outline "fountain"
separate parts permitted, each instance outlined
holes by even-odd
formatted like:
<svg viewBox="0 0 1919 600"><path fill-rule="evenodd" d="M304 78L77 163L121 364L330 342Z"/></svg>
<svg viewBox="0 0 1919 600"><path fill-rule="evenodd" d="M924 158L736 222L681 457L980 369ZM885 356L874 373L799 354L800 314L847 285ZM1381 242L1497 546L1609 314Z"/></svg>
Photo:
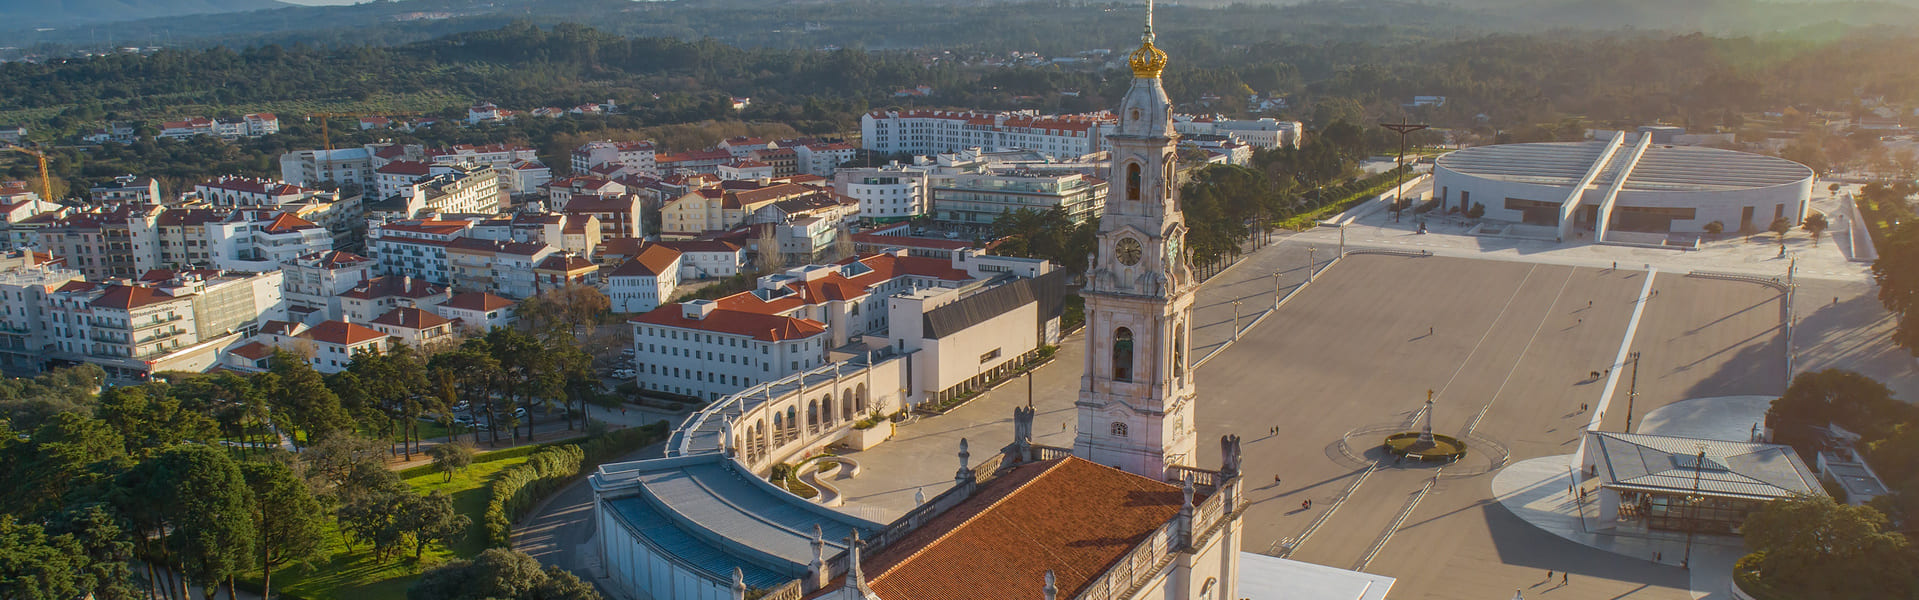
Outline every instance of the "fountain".
<svg viewBox="0 0 1919 600"><path fill-rule="evenodd" d="M1423 412L1423 424L1420 431L1407 431L1391 434L1386 437L1384 443L1386 450L1397 456L1423 461L1454 461L1466 454L1466 443L1451 436L1433 433L1432 428L1434 405L1434 392L1429 389Z"/></svg>

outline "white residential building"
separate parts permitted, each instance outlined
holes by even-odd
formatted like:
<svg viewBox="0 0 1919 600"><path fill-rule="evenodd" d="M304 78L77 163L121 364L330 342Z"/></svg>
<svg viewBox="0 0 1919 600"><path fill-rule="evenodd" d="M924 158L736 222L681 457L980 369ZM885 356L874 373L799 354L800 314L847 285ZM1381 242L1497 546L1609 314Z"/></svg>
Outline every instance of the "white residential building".
<svg viewBox="0 0 1919 600"><path fill-rule="evenodd" d="M386 333L357 323L336 320L327 321L303 330L293 336L295 341L281 348L300 354L306 353L310 365L317 371L324 374L336 373L345 370L357 354L383 352L391 348L397 341Z"/></svg>
<svg viewBox="0 0 1919 600"><path fill-rule="evenodd" d="M832 177L839 166L855 159L857 155L857 149L850 144L817 142L792 146L797 156L797 172L824 177Z"/></svg>
<svg viewBox="0 0 1919 600"><path fill-rule="evenodd" d="M642 175L652 176L657 174L656 149L651 141L616 142L612 141L596 141L584 144L571 153L571 163L572 171L577 174L586 172L594 167L606 164L617 164L636 170Z"/></svg>
<svg viewBox="0 0 1919 600"><path fill-rule="evenodd" d="M389 219L410 219L426 214L490 214L498 212L501 205L499 189L500 180L496 172L487 167L458 165L454 166L436 166L436 174L421 178L398 188L398 193L368 207L368 212L378 213Z"/></svg>
<svg viewBox="0 0 1919 600"><path fill-rule="evenodd" d="M1107 181L1069 170L1017 170L933 174L930 178L930 214L938 221L982 226L992 224L1000 215L1025 210L1043 212L1063 207L1070 219L1077 223L1099 219L1107 194Z"/></svg>
<svg viewBox="0 0 1919 600"><path fill-rule="evenodd" d="M416 349L430 350L448 345L456 341L453 321L429 311L412 307L400 307L391 310L369 322L372 328Z"/></svg>
<svg viewBox="0 0 1919 600"><path fill-rule="evenodd" d="M443 284L448 281L447 246L455 240L466 236L473 223L467 221L406 220L368 226L367 243L368 258L378 261L380 274L406 276Z"/></svg>
<svg viewBox="0 0 1919 600"><path fill-rule="evenodd" d="M157 180L150 177L138 176L129 174L116 177L112 182L89 188L89 199L95 204L162 204L161 193Z"/></svg>
<svg viewBox="0 0 1919 600"><path fill-rule="evenodd" d="M669 305L628 319L633 329L637 384L644 389L710 400L760 383L823 365L829 360L826 328L819 322L801 318L724 309L714 301L696 300L674 305Z"/></svg>
<svg viewBox="0 0 1919 600"><path fill-rule="evenodd" d="M463 292L452 295L433 309L441 316L458 322L460 330L469 335L483 335L492 329L511 325L515 320L515 303L511 300L495 295L483 292Z"/></svg>
<svg viewBox="0 0 1919 600"><path fill-rule="evenodd" d="M45 354L50 343L50 321L46 310L49 294L71 282L85 280L80 272L68 269L46 254L17 250L0 255L0 304L5 306L0 311L0 369L13 376L28 376L41 372L46 362Z"/></svg>
<svg viewBox="0 0 1919 600"><path fill-rule="evenodd" d="M111 381L140 381L161 371L203 371L219 363L219 351L256 331L263 322L284 316L280 272L246 276L225 276L216 271L172 273L158 272L135 284L107 284L73 281L49 293L45 309L51 329L47 357L55 360L93 363L103 368Z"/></svg>
<svg viewBox="0 0 1919 600"><path fill-rule="evenodd" d="M639 254L608 274L605 280L605 292L611 302L613 313L641 313L653 310L666 302L679 283L683 257L679 252L660 244L651 244L640 250Z"/></svg>
<svg viewBox="0 0 1919 600"><path fill-rule="evenodd" d="M376 164L375 149L371 146L355 148L343 148L331 150L306 150L289 152L280 156L281 180L300 186L318 185L325 182L353 183L370 189L375 182L374 170L380 165Z"/></svg>
<svg viewBox="0 0 1919 600"><path fill-rule="evenodd" d="M342 318L340 296L375 276L375 263L371 259L348 252L328 250L304 255L282 263L283 289L290 318L296 321L307 322L310 316L318 316L312 322Z"/></svg>
<svg viewBox="0 0 1919 600"><path fill-rule="evenodd" d="M665 240L657 244L675 250L681 254L681 270L678 278L683 281L732 277L738 274L745 268L746 254L742 246L722 240Z"/></svg>
<svg viewBox="0 0 1919 600"><path fill-rule="evenodd" d="M271 208L303 201L323 193L282 181L234 176L223 176L213 180L196 185L194 191L198 197L216 207L247 208Z"/></svg>
<svg viewBox="0 0 1919 600"><path fill-rule="evenodd" d="M552 178L551 168L536 160L514 160L500 171L503 175L502 190L513 197L531 196L539 193Z"/></svg>
<svg viewBox="0 0 1919 600"><path fill-rule="evenodd" d="M1102 129L1116 122L1112 115L1103 112L1083 115L1041 115L1033 111L988 113L984 112L929 110L880 110L864 114L861 119L863 148L876 152L926 154L955 151L975 147L989 149L1026 149L1063 157L1076 157L1104 150Z"/></svg>
<svg viewBox="0 0 1919 600"><path fill-rule="evenodd" d="M449 299L451 295L447 287L404 276L387 276L369 279L338 295L341 311L340 319L361 323L366 323L395 308L412 308L429 309Z"/></svg>
<svg viewBox="0 0 1919 600"><path fill-rule="evenodd" d="M833 174L835 192L859 202L859 218L875 222L890 222L910 219L928 213L928 174L925 170L903 166L896 162L882 167L843 169Z"/></svg>

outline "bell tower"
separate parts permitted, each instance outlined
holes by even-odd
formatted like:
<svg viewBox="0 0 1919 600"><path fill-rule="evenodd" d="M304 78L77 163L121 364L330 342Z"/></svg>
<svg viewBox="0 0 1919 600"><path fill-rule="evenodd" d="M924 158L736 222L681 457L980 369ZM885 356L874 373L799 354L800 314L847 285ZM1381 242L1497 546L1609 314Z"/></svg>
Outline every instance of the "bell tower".
<svg viewBox="0 0 1919 600"><path fill-rule="evenodd" d="M1195 286L1182 244L1186 230L1180 210L1175 168L1177 135L1172 126L1171 104L1159 80L1168 56L1154 45L1150 0L1142 43L1128 58L1135 78L1120 106L1117 130L1107 136L1112 158L1108 194L1097 232L1097 249L1085 289L1088 353L1077 406L1078 434L1073 448L1076 456L1163 481L1168 466L1191 464L1196 448L1193 414L1194 384L1190 366L1189 337Z"/></svg>

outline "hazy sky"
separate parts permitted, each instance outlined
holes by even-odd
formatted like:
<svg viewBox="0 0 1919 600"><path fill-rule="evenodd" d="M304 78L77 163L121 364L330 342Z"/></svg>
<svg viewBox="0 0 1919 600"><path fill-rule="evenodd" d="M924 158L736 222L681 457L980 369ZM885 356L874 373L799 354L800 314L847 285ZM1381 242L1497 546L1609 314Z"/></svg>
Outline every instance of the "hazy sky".
<svg viewBox="0 0 1919 600"><path fill-rule="evenodd" d="M280 0L291 4L310 5L344 5L355 4L367 1L368 0Z"/></svg>

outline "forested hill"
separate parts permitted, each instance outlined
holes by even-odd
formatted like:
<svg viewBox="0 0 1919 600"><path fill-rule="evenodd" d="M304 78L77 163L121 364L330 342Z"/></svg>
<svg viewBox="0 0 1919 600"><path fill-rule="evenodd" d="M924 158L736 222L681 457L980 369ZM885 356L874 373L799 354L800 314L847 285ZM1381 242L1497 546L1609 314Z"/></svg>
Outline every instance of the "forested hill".
<svg viewBox="0 0 1919 600"><path fill-rule="evenodd" d="M1143 11L1139 2L978 2L967 0L690 0L670 2L634 2L630 0L406 0L345 6L297 7L223 15L220 19L179 17L120 22L109 28L115 41L131 45L201 46L314 45L399 45L463 32L495 29L519 19L546 26L564 23L590 23L602 31L627 36L709 39L747 47L905 49L1030 51L1053 55L1109 46L1114 32L1133 32ZM1528 33L1555 30L1604 31L1627 30L1735 35L1798 31L1806 28L1919 27L1919 0L1351 0L1314 0L1301 3L1162 6L1157 25L1165 38L1205 38L1225 47L1274 41L1391 43L1416 39L1454 39L1494 33ZM31 24L0 20L0 46L98 49L107 31L86 28L32 29ZM71 2L239 2L256 0L67 0Z"/></svg>
<svg viewBox="0 0 1919 600"><path fill-rule="evenodd" d="M134 20L247 11L285 7L290 5L274 0L0 0L0 21L15 27L57 27L78 24Z"/></svg>

